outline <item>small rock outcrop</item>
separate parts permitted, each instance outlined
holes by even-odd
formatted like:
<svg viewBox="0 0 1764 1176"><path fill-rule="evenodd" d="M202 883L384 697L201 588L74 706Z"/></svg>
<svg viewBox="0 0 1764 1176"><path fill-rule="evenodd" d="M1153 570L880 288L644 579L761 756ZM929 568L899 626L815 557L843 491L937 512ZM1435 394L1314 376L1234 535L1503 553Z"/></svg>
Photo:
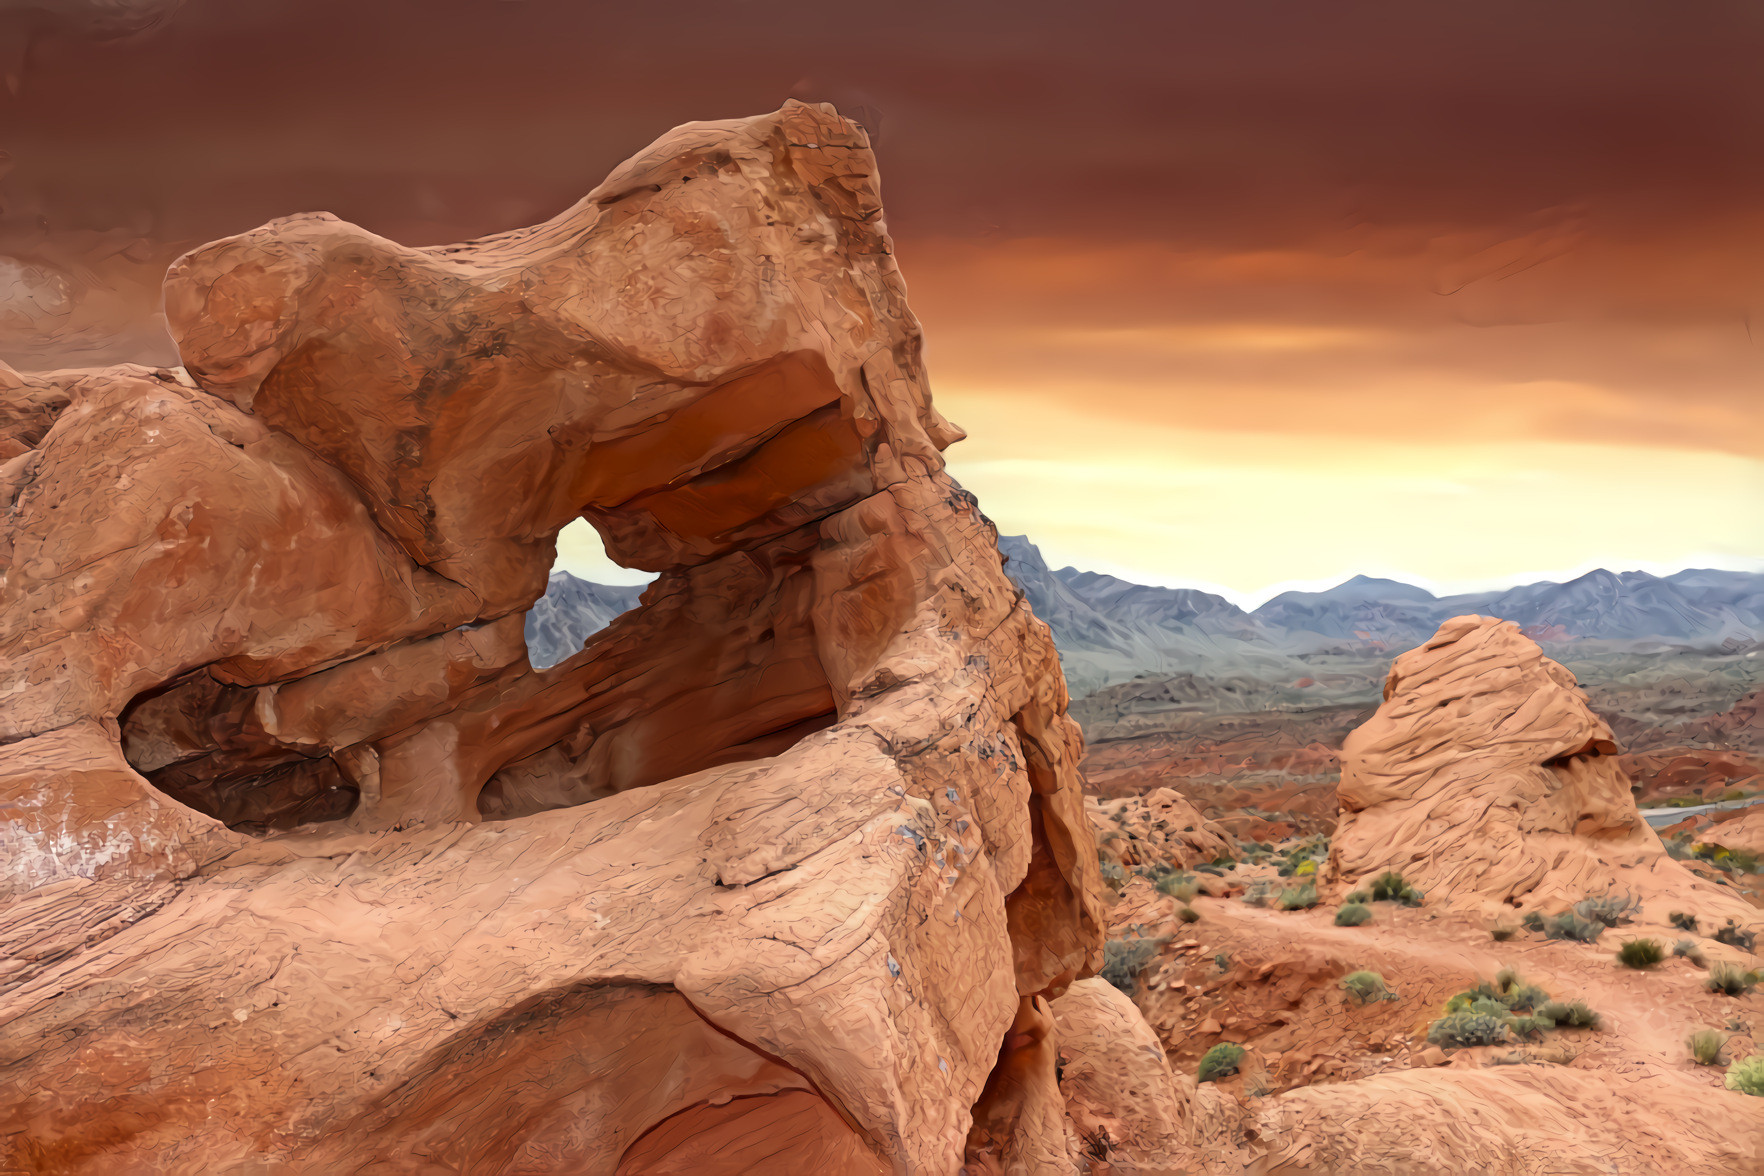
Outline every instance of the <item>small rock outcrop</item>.
<svg viewBox="0 0 1764 1176"><path fill-rule="evenodd" d="M1206 819L1184 795L1168 787L1159 787L1139 796L1102 800L1087 798L1087 810L1102 849L1125 867L1166 865L1179 871L1239 854L1240 848L1235 839L1217 823Z"/></svg>
<svg viewBox="0 0 1764 1176"><path fill-rule="evenodd" d="M1039 1172L1067 1151L1046 1036L1049 1001L1102 963L1096 856L1076 769L1081 747L1050 636L1003 574L994 529L943 469L941 450L962 435L933 409L863 130L827 108L794 103L766 117L679 127L549 223L455 246L408 249L327 215L298 215L196 250L172 267L164 296L184 367L0 375L0 848L8 856L0 947L0 1170L75 1172L937 1172L972 1163ZM581 515L597 526L613 559L658 573L641 602L556 665L532 668L522 622L545 586L559 528Z"/></svg>
<svg viewBox="0 0 1764 1176"><path fill-rule="evenodd" d="M1625 895L1648 905L1656 899L1748 923L1760 922L1759 910L1690 873L1667 855L1657 834L1640 817L1609 726L1594 714L1570 672L1544 655L1514 624L1490 617L1466 616L1446 621L1430 641L1394 659L1377 712L1344 740L1339 798L1342 810L1323 880L1347 890L1388 869L1398 872L1432 902L1458 907L1561 910L1588 896Z"/></svg>

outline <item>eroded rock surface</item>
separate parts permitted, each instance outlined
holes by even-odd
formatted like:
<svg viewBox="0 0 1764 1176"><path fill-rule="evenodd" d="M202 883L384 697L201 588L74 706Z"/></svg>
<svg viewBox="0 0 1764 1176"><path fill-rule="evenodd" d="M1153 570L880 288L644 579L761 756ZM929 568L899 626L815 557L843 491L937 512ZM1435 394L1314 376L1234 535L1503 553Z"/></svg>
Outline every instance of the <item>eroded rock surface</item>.
<svg viewBox="0 0 1764 1176"><path fill-rule="evenodd" d="M1183 795L1168 787L1154 789L1140 796L1103 800L1087 799L1087 810L1101 846L1124 867L1164 865L1179 871L1236 855L1238 844L1219 824L1205 819Z"/></svg>
<svg viewBox="0 0 1764 1176"><path fill-rule="evenodd" d="M0 764L10 896L0 915L0 1169L92 1173L646 1172L1060 1170L1068 1150L1046 1037L1049 1000L1101 964L1096 852L1079 789L1080 743L1050 637L1002 573L994 529L944 471L940 451L961 435L932 408L863 133L829 109L793 103L763 118L679 127L547 224L457 246L409 249L326 215L294 216L188 254L167 277L166 309L185 367L4 375L1 398ZM521 634L525 612L544 590L558 529L580 514L597 525L614 559L660 573L640 604L555 667L532 670Z"/></svg>
<svg viewBox="0 0 1764 1176"><path fill-rule="evenodd" d="M1385 684L1383 705L1343 743L1340 817L1324 877L1342 891L1386 870L1396 870L1434 904L1480 909L1563 909L1584 898L1621 893L1645 904L1672 902L1745 923L1761 922L1757 908L1693 875L1667 856L1658 836L1640 817L1610 729L1589 708L1573 677L1511 623L1473 615L1447 621L1429 642L1395 659Z"/></svg>

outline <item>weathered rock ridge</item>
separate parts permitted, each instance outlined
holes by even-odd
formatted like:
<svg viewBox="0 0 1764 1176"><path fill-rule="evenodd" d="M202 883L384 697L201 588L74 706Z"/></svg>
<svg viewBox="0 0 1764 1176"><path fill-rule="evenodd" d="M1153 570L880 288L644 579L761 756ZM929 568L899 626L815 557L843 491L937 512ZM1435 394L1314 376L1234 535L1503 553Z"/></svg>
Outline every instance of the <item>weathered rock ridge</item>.
<svg viewBox="0 0 1764 1176"><path fill-rule="evenodd" d="M1489 617L1465 616L1446 621L1430 641L1394 659L1377 712L1344 740L1339 795L1342 811L1323 878L1343 890L1385 870L1396 870L1434 903L1473 909L1563 909L1586 897L1618 893L1645 903L1668 902L1744 923L1760 923L1758 909L1691 873L1667 855L1658 835L1641 819L1609 725L1592 713L1572 674L1549 658L1514 624Z"/></svg>
<svg viewBox="0 0 1764 1176"><path fill-rule="evenodd" d="M863 131L826 108L792 103L772 116L677 128L549 223L457 246L409 249L326 215L294 216L189 253L168 274L165 307L184 367L0 375L0 768L7 899L0 921L0 1171L107 1173L953 1172L1066 1170L1068 1147L1046 1039L1049 1001L1101 964L1096 855L1075 768L1081 748L1050 637L1002 573L994 529L944 472L940 451L961 435L933 410ZM640 604L555 667L530 668L523 615L544 590L558 529L585 515L619 562L661 573Z"/></svg>

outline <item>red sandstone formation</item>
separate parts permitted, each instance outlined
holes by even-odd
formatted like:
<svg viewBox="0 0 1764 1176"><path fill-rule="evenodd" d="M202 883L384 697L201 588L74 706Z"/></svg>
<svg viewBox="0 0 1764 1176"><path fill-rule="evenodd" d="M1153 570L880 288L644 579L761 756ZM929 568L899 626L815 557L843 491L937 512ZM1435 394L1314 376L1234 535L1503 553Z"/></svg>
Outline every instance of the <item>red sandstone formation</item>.
<svg viewBox="0 0 1764 1176"><path fill-rule="evenodd" d="M1165 864L1178 870L1236 855L1240 850L1235 840L1216 823L1206 820L1184 796L1170 788L1157 788L1141 796L1105 800L1087 799L1087 810L1101 848L1126 867Z"/></svg>
<svg viewBox="0 0 1764 1176"><path fill-rule="evenodd" d="M1748 924L1761 921L1758 909L1694 876L1666 855L1659 838L1642 820L1615 756L1618 749L1608 726L1593 714L1571 675L1510 623L1487 617L1459 617L1445 622L1430 641L1394 660L1378 712L1343 743L1342 810L1324 879L1343 891L1386 869L1398 871L1433 904L1475 909L1522 908L1561 909L1585 897L1615 893L1640 899L1649 907L1670 903Z"/></svg>
<svg viewBox="0 0 1764 1176"><path fill-rule="evenodd" d="M1755 807L1719 814L1717 818L1694 834L1696 840L1733 850L1744 850L1764 859L1764 807Z"/></svg>
<svg viewBox="0 0 1764 1176"><path fill-rule="evenodd" d="M863 132L825 108L791 103L773 116L679 127L547 224L453 247L406 248L323 214L292 217L192 252L167 277L166 311L185 366L0 376L0 780L9 900L0 917L0 1170L93 1173L625 1173L1057 1171L1067 1155L1047 1002L1101 963L1095 849L1079 793L1079 741L1050 637L1004 578L992 528L944 471L940 450L961 436L932 407ZM640 605L551 670L527 666L520 618L544 588L558 529L582 514L620 562L661 573Z"/></svg>

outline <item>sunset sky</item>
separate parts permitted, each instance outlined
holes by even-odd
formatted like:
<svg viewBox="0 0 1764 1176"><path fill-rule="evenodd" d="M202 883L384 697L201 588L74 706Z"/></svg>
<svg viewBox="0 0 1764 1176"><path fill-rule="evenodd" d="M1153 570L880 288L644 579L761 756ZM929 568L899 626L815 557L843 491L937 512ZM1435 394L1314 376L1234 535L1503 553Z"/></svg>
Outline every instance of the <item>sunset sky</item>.
<svg viewBox="0 0 1764 1176"><path fill-rule="evenodd" d="M873 129L889 215L941 409L970 433L948 459L1002 530L1032 536L1050 559L1157 583L1210 585L1251 603L1292 582L1321 586L1364 571L1455 589L1552 577L1592 568L1764 567L1764 5L1749 3L1038 3L779 4L748 0L615 6L567 0L49 0L1 5L0 358L20 367L176 360L153 315L159 275L183 248L294 211L321 208L412 245L461 239L550 217L672 124L770 111L790 96L833 101ZM579 534L563 554L579 573L605 576Z"/></svg>

